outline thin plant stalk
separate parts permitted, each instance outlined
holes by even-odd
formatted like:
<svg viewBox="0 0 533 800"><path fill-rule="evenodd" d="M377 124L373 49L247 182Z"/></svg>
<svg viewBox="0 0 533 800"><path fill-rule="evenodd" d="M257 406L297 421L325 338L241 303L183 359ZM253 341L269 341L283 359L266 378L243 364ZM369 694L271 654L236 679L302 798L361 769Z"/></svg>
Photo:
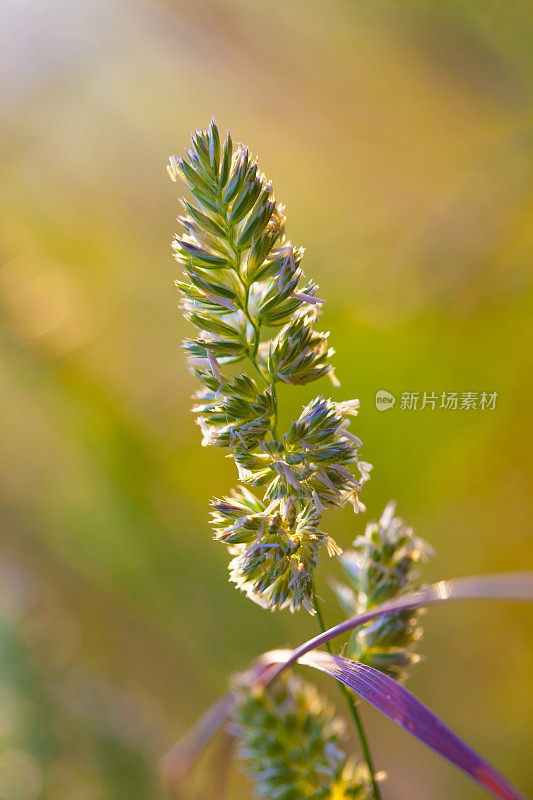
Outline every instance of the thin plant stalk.
<svg viewBox="0 0 533 800"><path fill-rule="evenodd" d="M360 743L362 754L367 766L375 800L382 800L373 762L368 743L360 715L357 709L355 701L349 690L341 683L339 687L344 698L355 726ZM316 618L321 633L325 633L327 629L317 595L315 590L313 597L313 605L316 612ZM330 654L334 654L330 641L326 641L326 646Z"/></svg>

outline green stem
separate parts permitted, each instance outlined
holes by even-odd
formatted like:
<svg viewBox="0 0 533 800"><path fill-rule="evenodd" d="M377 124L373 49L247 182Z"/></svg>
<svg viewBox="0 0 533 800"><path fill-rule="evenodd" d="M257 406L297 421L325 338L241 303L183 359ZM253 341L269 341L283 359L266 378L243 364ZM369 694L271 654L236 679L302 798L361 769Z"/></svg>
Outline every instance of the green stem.
<svg viewBox="0 0 533 800"><path fill-rule="evenodd" d="M373 791L374 800L382 800L369 747L361 718L357 709L353 696L345 685L341 683L339 687L343 695L351 715L359 738L362 754L367 766ZM315 589L313 587L313 605L315 610L319 628L322 633L327 630ZM329 641L325 643L329 653L333 652L331 644Z"/></svg>
<svg viewBox="0 0 533 800"><path fill-rule="evenodd" d="M271 375L265 375L259 365L257 356L260 343L260 324L254 320L250 313L248 304L249 300L250 285L244 279L241 272L241 259L240 252L234 245L233 229L229 227L230 243L236 258L236 273L244 291L244 305L243 312L246 318L252 327L254 332L254 342L252 351L247 354L255 370L265 383L270 387L274 404L274 413L271 423L271 432L274 440L277 440L278 404L275 383Z"/></svg>
<svg viewBox="0 0 533 800"><path fill-rule="evenodd" d="M274 440L277 440L278 436L277 432L278 412L278 404L275 383L271 378L271 376L265 376L258 363L257 357L257 353L260 341L260 327L256 325L248 311L247 304L245 313L246 317L253 327L255 340L253 353L249 354L250 360L256 371L270 388L274 404L274 414L271 420L271 430Z"/></svg>

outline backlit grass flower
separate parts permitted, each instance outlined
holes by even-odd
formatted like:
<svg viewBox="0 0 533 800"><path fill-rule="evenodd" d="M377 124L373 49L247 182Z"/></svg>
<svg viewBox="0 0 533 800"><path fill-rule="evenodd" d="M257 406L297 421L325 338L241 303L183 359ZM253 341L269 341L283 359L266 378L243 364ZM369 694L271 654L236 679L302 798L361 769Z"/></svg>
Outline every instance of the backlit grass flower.
<svg viewBox="0 0 533 800"><path fill-rule="evenodd" d="M348 416L357 413L358 401L339 403L317 396L285 433L278 433L277 384L304 385L327 375L338 386L330 360L334 352L328 343L328 334L315 329L322 301L315 283L305 278L301 268L304 248L294 247L286 237L284 208L275 200L272 187L245 145L234 146L229 133L222 144L214 120L207 129L193 133L190 148L183 157L170 156L169 172L172 179L182 178L195 200L180 198L184 213L179 219L183 229L171 245L184 274L177 282L184 316L199 330L197 336L182 342L190 367L204 386L195 395L194 411L202 433L202 444L229 448L237 466L240 482L259 491L260 497L240 492L240 503L261 507L251 515L249 508L236 516L229 533L220 515L228 502L215 503L215 539L226 542L233 558L230 564L230 579L254 601L272 610L287 607L294 611L303 606L312 613L312 577L323 546L331 554L339 552L332 540L319 529L323 509L352 503L355 512L365 509L359 498L362 485L368 479L370 466L357 457L361 442L348 429ZM237 541L245 529L250 536L246 541Z"/></svg>

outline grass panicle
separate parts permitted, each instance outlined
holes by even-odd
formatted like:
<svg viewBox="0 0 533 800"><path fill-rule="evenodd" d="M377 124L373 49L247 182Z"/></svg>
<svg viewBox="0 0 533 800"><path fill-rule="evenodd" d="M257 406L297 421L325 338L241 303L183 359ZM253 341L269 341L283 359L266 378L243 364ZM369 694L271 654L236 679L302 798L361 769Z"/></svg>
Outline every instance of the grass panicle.
<svg viewBox="0 0 533 800"><path fill-rule="evenodd" d="M316 284L304 276L301 265L304 252L286 237L284 208L275 199L272 186L245 145L234 145L229 132L222 142L214 119L209 127L192 135L191 146L183 156L171 156L168 170L172 180L182 179L194 199L180 198L184 213L178 218L183 230L173 240L174 254L184 273L177 282L184 315L199 331L182 343L190 367L203 386L196 393L193 409L202 432L202 444L227 448L236 463L240 485L229 499L214 500L212 521L215 539L226 544L231 554L230 579L253 601L270 610L306 608L313 615L312 576L323 548L332 556L340 550L320 526L323 509L351 504L356 512L364 509L359 496L371 466L358 458L361 441L348 430L350 417L358 413L358 401L334 402L321 396L310 403L286 432L278 433L277 384L304 385L327 375L338 386L330 359L334 352L328 343L328 334L315 329L321 304Z"/></svg>

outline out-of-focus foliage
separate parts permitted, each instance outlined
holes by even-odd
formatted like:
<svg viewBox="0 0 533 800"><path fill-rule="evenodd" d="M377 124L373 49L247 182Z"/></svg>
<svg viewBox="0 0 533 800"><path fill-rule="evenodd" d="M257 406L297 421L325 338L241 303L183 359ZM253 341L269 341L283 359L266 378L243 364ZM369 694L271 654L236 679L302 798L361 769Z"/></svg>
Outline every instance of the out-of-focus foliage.
<svg viewBox="0 0 533 800"><path fill-rule="evenodd" d="M211 539L205 504L230 490L235 476L222 451L203 451L189 408L196 381L185 369L178 342L189 333L177 310L168 245L175 224L175 194L164 169L167 154L180 149L191 127L212 117L258 153L288 214L288 236L306 245L306 267L327 299L321 319L337 349L335 401L356 396L362 403L356 431L376 467L364 494L370 520L395 496L404 516L439 552L425 570L425 579L531 567L531 370L531 255L533 248L533 6L525 0L403 0L246 3L242 0L49 0L45 14L36 0L6 0L2 5L4 80L1 91L3 156L0 273L4 335L3 375L2 580L2 649L18 661L2 675L2 690L27 721L0 741L12 773L25 764L32 778L13 800L37 800L39 790L83 798L158 797L155 759L222 688L222 677L265 649L303 640L313 621L268 614L248 603L227 583L226 555ZM532 659L528 610L503 605L434 609L425 616L424 664L411 674L410 688L529 794L533 792L531 768ZM376 762L387 770L390 797L482 798L481 791L381 720L367 713ZM499 392L495 410L401 410L402 392ZM324 516L327 531L346 549L367 522L347 511ZM280 387L285 426L322 387ZM373 404L379 388L396 394L396 407L383 414ZM324 590L329 623L336 621L332 594ZM48 608L39 626L29 611ZM460 665L465 679L459 690L453 674ZM319 566L321 587L332 565ZM59 631L48 641L40 625ZM246 796L242 786L234 786L232 797Z"/></svg>
<svg viewBox="0 0 533 800"><path fill-rule="evenodd" d="M162 793L153 778L153 762L164 741L160 726L140 694L117 693L112 691L84 669L75 659L80 632L75 619L33 576L27 585L23 575L12 561L4 561L2 571L2 604L0 616L0 702L2 710L0 729L0 797L4 800L67 800L73 796L89 800L102 797L129 799L134 796L158 799Z"/></svg>

